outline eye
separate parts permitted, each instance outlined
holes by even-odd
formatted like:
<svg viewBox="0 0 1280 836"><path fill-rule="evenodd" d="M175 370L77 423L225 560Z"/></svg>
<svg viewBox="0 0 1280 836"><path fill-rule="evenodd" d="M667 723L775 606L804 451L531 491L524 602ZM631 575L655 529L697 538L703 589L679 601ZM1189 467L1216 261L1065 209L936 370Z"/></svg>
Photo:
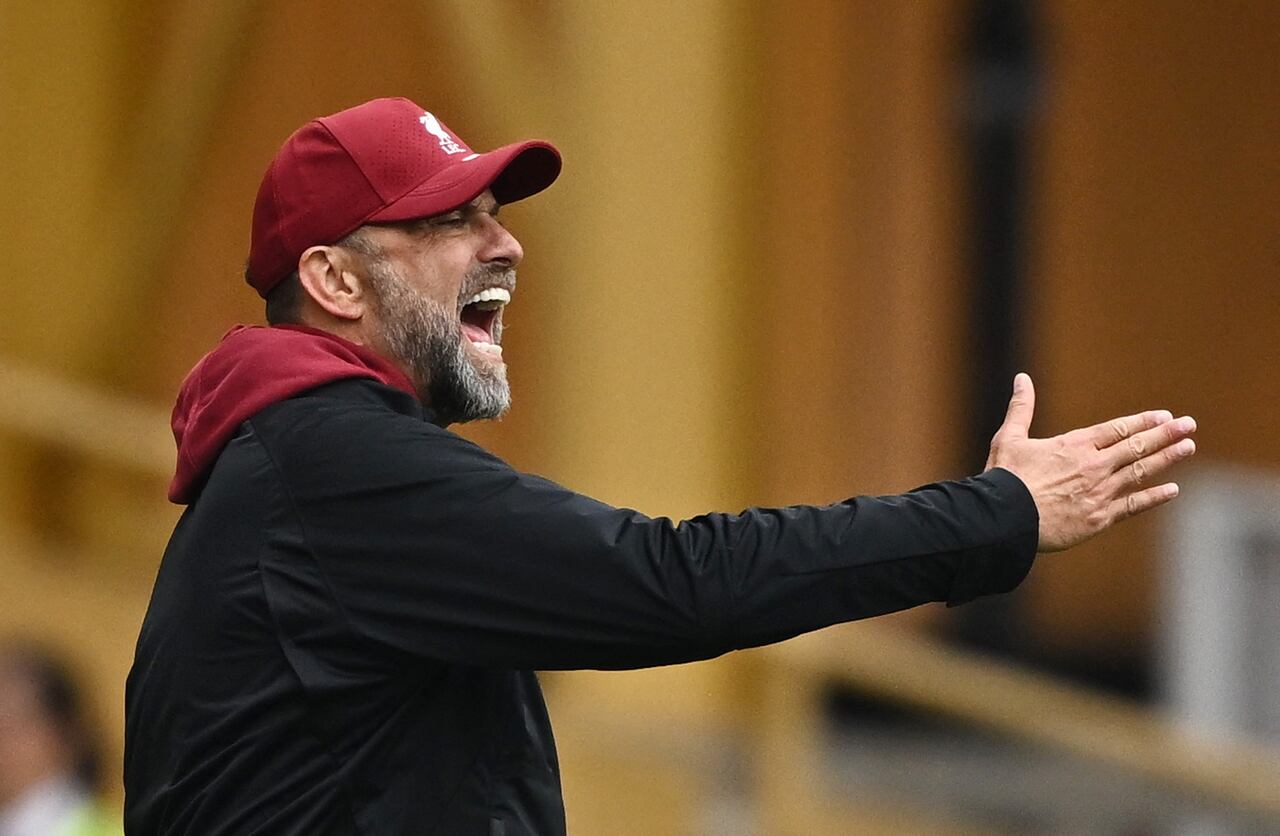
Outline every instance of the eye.
<svg viewBox="0 0 1280 836"><path fill-rule="evenodd" d="M455 211L434 217L430 221L431 225L437 227L458 227L464 225L467 221L465 214L461 211Z"/></svg>

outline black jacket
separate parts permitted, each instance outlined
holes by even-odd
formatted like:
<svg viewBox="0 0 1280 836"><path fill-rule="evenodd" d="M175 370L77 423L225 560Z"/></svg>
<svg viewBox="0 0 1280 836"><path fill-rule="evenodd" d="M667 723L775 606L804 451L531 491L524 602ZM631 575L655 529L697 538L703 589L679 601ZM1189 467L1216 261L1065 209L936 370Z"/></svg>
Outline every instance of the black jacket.
<svg viewBox="0 0 1280 836"><path fill-rule="evenodd" d="M127 687L126 830L132 836L225 834L519 836L563 833L564 817L551 730L534 669L619 669L687 662L776 641L824 626L935 601L954 603L1013 588L1029 570L1037 542L1037 509L1021 481L1005 471L927 486L902 496L852 499L826 508L797 507L704 515L679 524L608 506L512 468L473 444L428 422L413 397L371 380L346 380L271 405L244 423L222 453L202 491L178 523L161 565Z"/></svg>

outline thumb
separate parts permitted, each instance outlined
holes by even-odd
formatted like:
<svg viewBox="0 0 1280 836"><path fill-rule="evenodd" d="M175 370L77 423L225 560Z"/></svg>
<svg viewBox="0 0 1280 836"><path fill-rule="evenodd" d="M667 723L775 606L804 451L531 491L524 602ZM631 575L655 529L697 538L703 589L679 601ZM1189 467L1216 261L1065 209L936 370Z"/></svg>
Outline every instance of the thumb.
<svg viewBox="0 0 1280 836"><path fill-rule="evenodd" d="M1009 403L1005 419L999 433L1004 435L1024 438L1028 436L1033 416L1035 400L1034 387L1030 376L1025 373L1018 373L1014 379L1012 396Z"/></svg>

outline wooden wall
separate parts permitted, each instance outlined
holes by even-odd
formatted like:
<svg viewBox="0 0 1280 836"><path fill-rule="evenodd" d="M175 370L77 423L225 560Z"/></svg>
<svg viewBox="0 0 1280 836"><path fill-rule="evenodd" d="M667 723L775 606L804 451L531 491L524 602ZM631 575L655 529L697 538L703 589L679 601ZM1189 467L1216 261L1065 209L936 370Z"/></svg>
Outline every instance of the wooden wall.
<svg viewBox="0 0 1280 836"><path fill-rule="evenodd" d="M1198 417L1199 459L1280 468L1280 435L1275 430L1280 397L1280 184L1280 59L1280 14L1273 3L1200 4L1143 2L1122 4L1052 3L1043 23L1050 38L1048 95L1035 186L1035 268L1031 302L1033 358L1042 406L1037 426L1044 432L1056 431L1123 410L1163 406ZM1025 594L1041 640L1066 647L1141 647L1158 624L1155 595L1159 573L1154 547L1159 517L1152 514L1075 552L1043 561Z"/></svg>
<svg viewBox="0 0 1280 836"><path fill-rule="evenodd" d="M231 324L260 318L260 300L240 280L252 200L262 170L286 134L307 119L377 95L406 95L439 113L479 148L530 135L554 138L567 157L561 182L508 214L527 252L507 342L516 406L509 419L467 432L517 464L613 502L675 517L754 504L836 500L850 493L895 491L964 470L967 279L962 268L968 207L956 112L966 2L626 3L386 1L375 12L335 0L19 3L0 6L0 228L6 229L6 308L0 353L167 409L180 378ZM1032 264L1026 325L1045 434L1151 405L1195 413L1204 457L1280 468L1275 371L1280 355L1280 176L1276 6L1261 0L1223 5L1043 3L1048 72L1031 185ZM162 502L163 481L76 456L73 445L46 444L0 429L0 525L19 533L1 561L0 626L58 630L89 659L118 744L121 674L173 510ZM1037 639L1060 648L1141 648L1156 622L1153 520L1140 521L1074 553L1043 560L1020 595ZM619 675L563 675L549 685L555 693L715 730L745 676L734 658L712 664ZM938 618L936 608L895 618L907 629ZM581 800L584 833L599 802ZM590 762L571 726L565 739Z"/></svg>

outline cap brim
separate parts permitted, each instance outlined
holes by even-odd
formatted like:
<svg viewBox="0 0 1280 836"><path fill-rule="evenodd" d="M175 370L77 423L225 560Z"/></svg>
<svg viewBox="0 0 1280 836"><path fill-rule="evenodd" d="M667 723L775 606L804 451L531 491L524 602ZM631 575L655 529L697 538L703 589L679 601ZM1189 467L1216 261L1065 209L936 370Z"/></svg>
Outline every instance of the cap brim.
<svg viewBox="0 0 1280 836"><path fill-rule="evenodd" d="M369 217L366 222L392 222L427 217L449 211L472 200L488 188L499 203L504 204L524 199L545 189L555 181L561 171L561 156L552 144L540 140L531 140L509 145L464 159L425 181Z"/></svg>

